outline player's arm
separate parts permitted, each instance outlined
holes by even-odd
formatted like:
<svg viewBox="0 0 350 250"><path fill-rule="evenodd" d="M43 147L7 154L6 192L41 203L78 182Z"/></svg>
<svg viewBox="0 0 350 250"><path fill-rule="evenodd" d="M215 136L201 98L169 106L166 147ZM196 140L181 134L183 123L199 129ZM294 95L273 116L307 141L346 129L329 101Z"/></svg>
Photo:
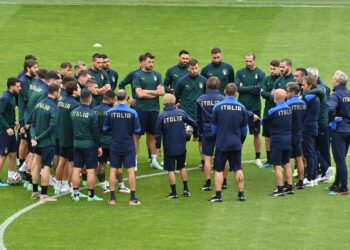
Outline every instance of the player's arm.
<svg viewBox="0 0 350 250"><path fill-rule="evenodd" d="M179 80L176 85L175 91L174 92L176 99L176 103L179 103L181 98L184 86L183 81Z"/></svg>
<svg viewBox="0 0 350 250"><path fill-rule="evenodd" d="M135 117L133 121L133 132L136 134L141 132L141 128L138 116L136 112L135 113Z"/></svg>
<svg viewBox="0 0 350 250"><path fill-rule="evenodd" d="M111 123L110 117L110 113L108 112L104 120L104 121L103 125L102 130L105 131L105 132L110 130L110 121Z"/></svg>
<svg viewBox="0 0 350 250"><path fill-rule="evenodd" d="M272 96L271 92L268 89L268 79L266 78L265 77L261 93L261 96L265 99L270 99Z"/></svg>
<svg viewBox="0 0 350 250"><path fill-rule="evenodd" d="M339 102L339 98L333 93L329 98L327 102L329 117L333 119L334 118L336 114L336 110L338 106Z"/></svg>
<svg viewBox="0 0 350 250"><path fill-rule="evenodd" d="M157 119L155 131L155 138L156 148L159 150L161 148L162 132L162 119L160 115L159 115Z"/></svg>
<svg viewBox="0 0 350 250"><path fill-rule="evenodd" d="M9 102L9 99L7 98L2 98L0 101L0 123L4 128L5 126L7 130L6 130L8 135L12 135L14 134L13 127L12 129L4 118L3 113L4 115L7 106Z"/></svg>
<svg viewBox="0 0 350 250"><path fill-rule="evenodd" d="M193 134L194 138L198 138L198 128L197 124L192 118L192 117L185 112L184 111L184 116L183 118L184 122L191 126L193 129Z"/></svg>
<svg viewBox="0 0 350 250"><path fill-rule="evenodd" d="M96 114L94 112L93 115L91 117L91 130L93 134L95 145L99 147L99 148L101 147L100 138L100 133L98 125L98 119Z"/></svg>
<svg viewBox="0 0 350 250"><path fill-rule="evenodd" d="M58 118L59 118L58 114L58 110L53 110L51 107L50 116L50 120L48 129L46 130L42 133L38 135L34 136L33 140L37 141L38 142L47 137L51 136L55 131L57 127L58 123Z"/></svg>
<svg viewBox="0 0 350 250"><path fill-rule="evenodd" d="M246 138L247 134L247 129L248 119L248 115L246 110L244 110L243 115L243 117L241 125L241 143L243 144Z"/></svg>
<svg viewBox="0 0 350 250"><path fill-rule="evenodd" d="M197 100L196 103L196 122L198 126L198 132L200 137L203 133L203 125L202 114L202 110L199 102Z"/></svg>
<svg viewBox="0 0 350 250"><path fill-rule="evenodd" d="M255 88L254 86L244 86L244 85L241 78L241 73L239 72L237 72L235 80L236 86L237 84L238 92L241 93L247 93Z"/></svg>
<svg viewBox="0 0 350 250"><path fill-rule="evenodd" d="M216 104L213 109L212 118L212 123L211 128L213 136L214 135L216 135L217 131L217 121L218 123L217 115L216 106L217 108Z"/></svg>
<svg viewBox="0 0 350 250"><path fill-rule="evenodd" d="M168 69L166 73L166 75L163 83L164 87L166 93L170 93L174 90L171 89L171 85L172 81L170 69Z"/></svg>
<svg viewBox="0 0 350 250"><path fill-rule="evenodd" d="M229 80L229 83L231 83L235 82L235 76L233 67L230 65L229 66L228 70L229 72L228 76Z"/></svg>

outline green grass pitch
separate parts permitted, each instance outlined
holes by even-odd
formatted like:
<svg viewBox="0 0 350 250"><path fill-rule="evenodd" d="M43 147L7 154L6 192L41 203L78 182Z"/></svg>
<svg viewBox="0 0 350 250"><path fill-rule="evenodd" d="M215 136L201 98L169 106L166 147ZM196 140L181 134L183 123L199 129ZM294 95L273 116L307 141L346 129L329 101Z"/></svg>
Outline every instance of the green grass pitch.
<svg viewBox="0 0 350 250"><path fill-rule="evenodd" d="M91 55L96 52L104 52L110 56L113 68L117 69L122 79L130 70L136 69L138 55L150 50L157 56L155 68L164 76L166 69L177 62L177 54L180 49L188 49L193 57L197 58L202 66L210 61L210 48L217 46L222 49L225 61L231 63L236 70L244 66L244 53L251 51L256 52L258 66L267 72L269 62L273 59L291 58L295 67L315 66L319 68L321 77L328 84L333 74L338 68L350 74L348 35L350 31L350 4L345 1L315 0L298 1L276 0L265 0L261 1L245 0L238 1L220 0L213 1L155 0L112 1L54 0L0 1L0 91L4 90L7 77L16 75L21 69L24 55L30 53L39 57L39 66L55 70L63 60L74 62L82 60L89 64ZM168 200L164 197L169 191L166 174L137 180L137 194L142 203L140 207L127 206L128 195L119 194L117 207L107 207L108 195L102 195L106 201L92 204L82 201L74 204L68 196L61 197L58 202L37 207L15 220L7 229L4 235L5 246L9 249L332 249L346 249L350 242L347 231L349 198L328 196L325 184L299 192L295 196L276 199L268 196L275 184L273 174L269 169L261 170L251 163L245 163L243 167L245 172L247 201L243 203L236 201L232 174L229 180L229 189L223 192L224 203L220 204L211 204L205 200L212 194L199 190L204 181L202 172L195 170L189 172L189 185L192 195L189 199ZM0 189L0 224L17 211L33 203L29 192L20 187ZM159 172L148 168L145 147L142 147L139 159L139 176ZM191 142L188 146L188 167L195 167L199 160L197 144ZM249 137L244 145L243 161L254 159L252 141ZM91 46L98 41L104 48L96 49ZM178 192L182 191L181 182L177 183ZM4 180L6 167L0 175Z"/></svg>

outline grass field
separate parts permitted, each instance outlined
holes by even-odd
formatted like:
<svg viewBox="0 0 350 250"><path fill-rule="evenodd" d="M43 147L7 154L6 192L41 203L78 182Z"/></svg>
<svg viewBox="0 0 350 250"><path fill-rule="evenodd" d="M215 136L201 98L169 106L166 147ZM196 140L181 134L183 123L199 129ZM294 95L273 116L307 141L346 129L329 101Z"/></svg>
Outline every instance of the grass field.
<svg viewBox="0 0 350 250"><path fill-rule="evenodd" d="M350 4L346 1L314 0L298 1L276 0L264 1L192 0L112 1L54 0L0 1L0 49L2 57L0 64L0 91L4 90L7 78L20 72L24 55L30 53L39 57L39 66L55 70L63 60L74 62L80 60L90 63L90 57L95 52L104 52L110 56L112 65L120 74L121 78L137 67L137 56L149 50L157 56L155 69L164 75L167 68L177 63L177 52L185 47L203 66L210 61L210 49L216 45L223 50L224 60L232 64L236 70L244 66L243 57L246 52L253 51L257 54L258 66L267 72L269 61L290 56L295 67L315 66L319 68L321 77L327 83L337 68L349 73L349 61L347 57L350 47L347 43L350 26ZM15 220L7 229L4 235L5 246L10 249L209 249L346 249L350 242L347 232L349 197L334 197L327 194L324 185L298 192L295 196L275 199L267 195L274 188L274 175L268 170L260 170L251 163L244 163L247 202L241 203L235 200L234 182L229 179L229 189L223 193L223 204L210 204L205 200L212 194L200 191L203 180L203 174L197 170L191 171L189 184L192 195L189 199L168 200L164 197L169 191L166 175L154 176L137 180L137 194L143 205L139 207L128 207L128 195L120 195L117 207L110 207L104 202L91 204L84 201L73 203L68 196L61 197L58 202L37 207ZM28 192L19 187L0 189L0 223L19 210L33 203ZM149 169L146 162L145 147L140 155L138 176L158 173L158 171ZM191 169L198 164L197 144L189 143L187 164ZM243 149L243 161L254 159L252 140L248 138ZM91 48L97 42L103 45L102 49ZM179 181L178 192L183 190ZM0 174L4 180L5 170ZM109 195L101 195L107 200Z"/></svg>

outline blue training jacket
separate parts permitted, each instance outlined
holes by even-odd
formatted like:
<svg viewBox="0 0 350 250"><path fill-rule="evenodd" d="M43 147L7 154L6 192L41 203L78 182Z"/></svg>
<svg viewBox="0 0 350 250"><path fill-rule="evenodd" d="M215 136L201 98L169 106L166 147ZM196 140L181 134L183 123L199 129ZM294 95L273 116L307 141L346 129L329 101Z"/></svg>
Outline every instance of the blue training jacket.
<svg viewBox="0 0 350 250"><path fill-rule="evenodd" d="M291 108L292 112L292 127L291 131L293 139L297 137L299 138L301 136L302 128L302 123L304 119L307 107L304 101L302 100L297 96L290 97L287 101L288 106Z"/></svg>
<svg viewBox="0 0 350 250"><path fill-rule="evenodd" d="M316 136L318 135L318 119L320 111L320 98L313 94L306 94L303 98L303 99L307 106L307 108L302 125L302 133L304 133Z"/></svg>
<svg viewBox="0 0 350 250"><path fill-rule="evenodd" d="M220 150L226 152L230 151L239 150L242 148L242 144L247 133L247 112L245 108L236 98L231 96L227 96L224 100L216 104L213 109L212 122L212 131L213 135L216 135L216 139L215 146Z"/></svg>
<svg viewBox="0 0 350 250"><path fill-rule="evenodd" d="M337 117L338 122L334 128L335 128L337 132L350 133L350 91L344 85L340 85L336 87L335 87L334 91L332 95L331 94L327 103L329 108L329 115L332 121L333 119Z"/></svg>
<svg viewBox="0 0 350 250"><path fill-rule="evenodd" d="M219 90L215 89L207 89L205 93L198 98L196 102L197 108L196 116L196 120L198 127L200 137L201 136L213 136L211 127L212 123L212 114L214 105L225 99L226 98L222 95L221 95Z"/></svg>
<svg viewBox="0 0 350 250"><path fill-rule="evenodd" d="M284 150L291 148L291 139L292 117L292 109L288 106L287 102L278 102L274 108L269 109L267 116L262 120L263 124L268 124L270 133L271 147L272 147Z"/></svg>
<svg viewBox="0 0 350 250"><path fill-rule="evenodd" d="M191 116L181 109L177 109L175 105L165 106L163 112L159 114L156 125L155 133L156 145L157 148L160 148L162 139L163 137L164 154L168 156L178 156L183 154L186 150L186 142L185 123L193 127L194 131L193 133L196 138L197 136L197 125L195 121L191 117Z"/></svg>

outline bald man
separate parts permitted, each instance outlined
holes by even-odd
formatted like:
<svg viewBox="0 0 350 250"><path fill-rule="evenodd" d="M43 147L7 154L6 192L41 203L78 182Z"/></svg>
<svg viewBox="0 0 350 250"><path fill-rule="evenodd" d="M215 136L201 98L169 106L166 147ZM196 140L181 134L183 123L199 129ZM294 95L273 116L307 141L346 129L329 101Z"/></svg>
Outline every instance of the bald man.
<svg viewBox="0 0 350 250"><path fill-rule="evenodd" d="M278 89L274 91L274 100L276 107L269 109L267 116L262 120L263 124L267 124L270 128L271 148L270 157L271 163L275 169L275 173L277 188L271 195L275 197L284 196L284 193L289 194L294 194L292 187L292 173L289 161L290 161L291 137L292 111L285 100L286 100L286 91L282 89ZM284 189L283 185L283 179L282 166L284 167L287 186Z"/></svg>

